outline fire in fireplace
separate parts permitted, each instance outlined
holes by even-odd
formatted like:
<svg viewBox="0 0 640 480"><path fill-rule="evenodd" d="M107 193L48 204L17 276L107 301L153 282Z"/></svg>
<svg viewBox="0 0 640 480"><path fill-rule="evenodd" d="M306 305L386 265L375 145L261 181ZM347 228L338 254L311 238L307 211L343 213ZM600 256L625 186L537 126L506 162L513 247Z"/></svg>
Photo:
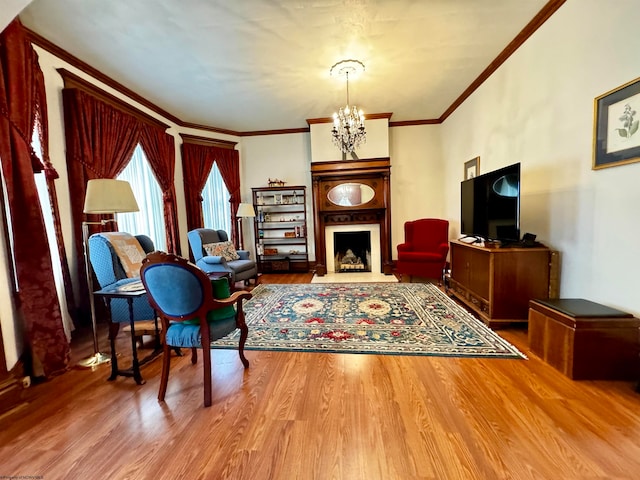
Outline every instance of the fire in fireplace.
<svg viewBox="0 0 640 480"><path fill-rule="evenodd" d="M334 268L336 273L353 272L371 272L371 231L353 231L351 232L334 232Z"/></svg>

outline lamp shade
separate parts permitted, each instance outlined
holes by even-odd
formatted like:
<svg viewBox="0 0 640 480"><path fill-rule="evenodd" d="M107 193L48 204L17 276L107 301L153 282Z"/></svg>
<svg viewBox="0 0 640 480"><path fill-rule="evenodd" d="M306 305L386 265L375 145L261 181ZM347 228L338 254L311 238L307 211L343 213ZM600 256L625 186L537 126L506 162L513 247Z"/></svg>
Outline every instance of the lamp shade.
<svg viewBox="0 0 640 480"><path fill-rule="evenodd" d="M252 204L246 203L240 203L238 209L236 216L237 217L254 217L256 216L255 211Z"/></svg>
<svg viewBox="0 0 640 480"><path fill-rule="evenodd" d="M95 214L107 214L133 212L139 211L139 208L130 185L127 181L112 179L94 179L88 181L85 198L84 209L84 213Z"/></svg>

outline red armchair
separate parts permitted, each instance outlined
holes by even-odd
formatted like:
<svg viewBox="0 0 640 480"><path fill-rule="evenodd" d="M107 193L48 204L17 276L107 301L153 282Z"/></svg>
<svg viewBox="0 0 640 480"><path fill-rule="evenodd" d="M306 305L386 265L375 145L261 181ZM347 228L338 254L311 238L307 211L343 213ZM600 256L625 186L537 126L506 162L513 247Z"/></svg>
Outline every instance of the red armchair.
<svg viewBox="0 0 640 480"><path fill-rule="evenodd" d="M449 248L448 227L448 221L439 219L421 219L413 221L409 221L404 223L405 243L397 245L398 255L396 270L400 275L416 276L441 280Z"/></svg>

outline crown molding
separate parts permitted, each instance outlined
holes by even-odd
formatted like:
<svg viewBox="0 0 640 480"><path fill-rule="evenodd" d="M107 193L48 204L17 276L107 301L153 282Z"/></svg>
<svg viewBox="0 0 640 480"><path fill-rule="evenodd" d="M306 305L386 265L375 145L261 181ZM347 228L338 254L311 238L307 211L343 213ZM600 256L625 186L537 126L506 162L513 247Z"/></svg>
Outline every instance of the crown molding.
<svg viewBox="0 0 640 480"><path fill-rule="evenodd" d="M134 101L146 107L168 120L178 124L182 123L179 119L123 85L117 82L103 73L64 50L38 34L29 29L24 27L30 41L36 45L46 50L57 57L101 82L128 97Z"/></svg>
<svg viewBox="0 0 640 480"><path fill-rule="evenodd" d="M108 86L128 97L181 127L189 128L241 137L308 132L310 128L252 131L242 132L185 122L166 111L82 61L38 34L24 27L31 41L37 45ZM564 4L567 0L549 0L539 12L489 65L447 109L438 119L423 119L389 122L390 127L437 124L441 124L478 88L541 26ZM308 124L333 122L332 117L307 119ZM366 114L365 119L390 118L392 113L387 114Z"/></svg>
<svg viewBox="0 0 640 480"><path fill-rule="evenodd" d="M216 133L229 135L236 136L241 136L242 134L241 132L210 126L192 123L182 121L178 124L182 127L189 128Z"/></svg>
<svg viewBox="0 0 640 480"><path fill-rule="evenodd" d="M58 68L57 71L61 76L64 82L64 88L69 89L77 89L83 91L117 109L133 116L143 122L158 127L166 129L171 127L156 118L141 111L130 104L111 94L103 90L90 82L63 68Z"/></svg>
<svg viewBox="0 0 640 480"><path fill-rule="evenodd" d="M439 122L442 123L478 88L516 51L523 45L525 41L557 11L567 0L550 0L538 13L489 65L449 107L439 118Z"/></svg>
<svg viewBox="0 0 640 480"><path fill-rule="evenodd" d="M399 121L389 122L389 127L413 126L416 125L427 125L440 124L443 122L439 119L425 119L423 120L417 120Z"/></svg>
<svg viewBox="0 0 640 480"><path fill-rule="evenodd" d="M392 115L392 112L388 113L383 113L365 114L365 120L385 119L390 119ZM328 123L333 123L334 121L333 117L321 117L319 118L314 118L306 120L309 125L313 124Z"/></svg>
<svg viewBox="0 0 640 480"><path fill-rule="evenodd" d="M180 136L182 139L184 145L185 143L198 145L209 146L234 150L237 142L230 141L217 139L181 133L180 132Z"/></svg>
<svg viewBox="0 0 640 480"><path fill-rule="evenodd" d="M304 128L284 129L268 130L240 132L238 136L244 137L249 136L272 135L287 134L302 133L306 133L310 132L310 127L302 127Z"/></svg>

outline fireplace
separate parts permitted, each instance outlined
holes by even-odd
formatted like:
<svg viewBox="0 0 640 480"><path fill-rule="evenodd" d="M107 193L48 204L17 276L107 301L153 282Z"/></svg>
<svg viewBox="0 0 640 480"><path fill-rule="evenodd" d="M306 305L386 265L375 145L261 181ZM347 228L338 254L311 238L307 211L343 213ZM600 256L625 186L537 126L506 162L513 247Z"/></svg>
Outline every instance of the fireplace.
<svg viewBox="0 0 640 480"><path fill-rule="evenodd" d="M333 251L334 255L334 269L336 273L353 272L371 272L371 236L369 231L354 231L352 232L334 232L334 247Z"/></svg>
<svg viewBox="0 0 640 480"><path fill-rule="evenodd" d="M327 272L344 273L367 272L381 272L380 229L378 224L369 225L335 225L325 227L326 251L326 266ZM342 262L347 249L351 249L353 254L356 258L354 263ZM361 263L356 262L359 256Z"/></svg>
<svg viewBox="0 0 640 480"><path fill-rule="evenodd" d="M388 158L380 159L312 163L313 196L315 224L316 274L322 276L329 272L367 272L392 274L391 247L390 186L390 167ZM348 246L353 240L358 246ZM347 249L351 250L346 261Z"/></svg>

